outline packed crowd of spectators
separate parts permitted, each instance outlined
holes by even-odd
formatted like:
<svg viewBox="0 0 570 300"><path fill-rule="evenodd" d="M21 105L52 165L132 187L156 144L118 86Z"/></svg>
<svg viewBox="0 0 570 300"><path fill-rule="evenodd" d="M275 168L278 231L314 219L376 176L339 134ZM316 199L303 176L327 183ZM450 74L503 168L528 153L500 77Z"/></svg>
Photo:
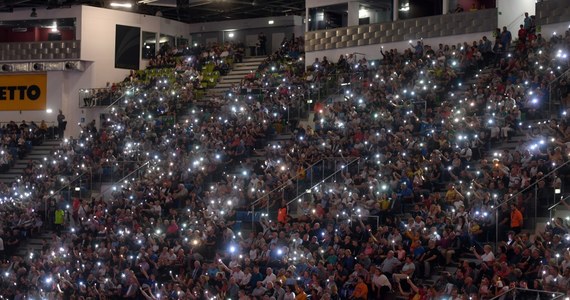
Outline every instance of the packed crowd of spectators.
<svg viewBox="0 0 570 300"><path fill-rule="evenodd" d="M1 144L0 155L0 173L7 172L17 159L23 159L30 151L34 145L41 145L46 138L54 138L54 128L53 123L50 127L43 119L38 125L33 121L29 123L24 120L18 124L16 122L12 121L4 123L0 129Z"/></svg>
<svg viewBox="0 0 570 300"><path fill-rule="evenodd" d="M270 87L260 102L230 94L209 107L193 106L191 76L185 72L155 73L129 77L125 104L114 108L99 129L90 122L76 139L65 139L44 163L30 163L23 177L11 186L0 186L3 240L0 291L4 297L63 298L224 299L380 299L399 293L414 299L446 297L479 299L499 295L511 286L567 292L569 251L566 220L556 218L536 237L521 229L532 215L526 208L533 204L534 191L524 190L536 183L539 203L552 204L554 188L562 188L561 176L567 174L569 131L563 106L558 118L544 122L548 83L567 69L570 31L547 40L527 39L513 48L506 44L488 52L488 41L432 48L419 41L410 50L383 52L384 59L374 66L363 58L343 57L335 64L323 58L305 73L298 71L299 58L282 51L272 54L259 70L258 85ZM284 118L294 93L307 94L332 78L342 94L334 102L314 104L315 126L297 126L290 141L268 142ZM70 198L54 192L84 172L101 173L110 168L115 173L119 167L138 175L120 182L108 193L92 199ZM321 172L314 163L324 156L357 163L346 168L326 166L328 172L339 171L340 180L307 186L307 177ZM14 255L20 240L37 232L44 224L54 231L53 239L46 240L41 251L21 256ZM259 219L257 230L248 233L237 211L247 210L256 199L266 199L258 205L280 208ZM513 151L493 148L514 135L529 136ZM294 186L300 183L313 190L298 206L285 204L299 195ZM445 264L458 267L453 273L440 272ZM443 275L433 284L426 284L438 274ZM559 93L569 87L560 80ZM471 77L476 80L467 87L463 83ZM378 226L367 216L378 216ZM502 242L490 247L495 238Z"/></svg>
<svg viewBox="0 0 570 300"><path fill-rule="evenodd" d="M169 80L173 80L177 77L176 74L188 77L184 80L187 84L187 88L193 90L206 88L205 84L206 80L213 80L217 82L219 76L212 77L210 73L217 72L222 75L226 75L234 62L242 62L244 54L244 44L227 42L223 44L213 44L206 47L199 45L191 47L185 45L178 47L171 47L166 43L154 57L150 58L146 70L133 71L125 78L123 82L115 83L108 83L105 88L88 89L80 91L80 105L84 107L101 106L106 106L110 105L123 96L125 92L132 90L126 87L132 87L132 82L151 84L158 78Z"/></svg>

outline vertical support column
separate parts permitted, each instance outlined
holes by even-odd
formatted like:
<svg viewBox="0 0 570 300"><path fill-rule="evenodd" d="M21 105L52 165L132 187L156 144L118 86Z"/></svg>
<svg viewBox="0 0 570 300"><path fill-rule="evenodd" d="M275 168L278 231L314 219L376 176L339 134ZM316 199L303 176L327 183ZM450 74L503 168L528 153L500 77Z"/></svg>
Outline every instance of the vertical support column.
<svg viewBox="0 0 570 300"><path fill-rule="evenodd" d="M348 15L347 26L355 26L359 25L359 16L360 2L358 1L349 1L348 4Z"/></svg>
<svg viewBox="0 0 570 300"><path fill-rule="evenodd" d="M304 25L305 29L304 33L309 32L309 20L311 17L309 13L309 7L307 4L305 9L306 11L304 18Z"/></svg>
<svg viewBox="0 0 570 300"><path fill-rule="evenodd" d="M442 0L442 14L448 14L450 10L449 5L449 0Z"/></svg>
<svg viewBox="0 0 570 300"><path fill-rule="evenodd" d="M393 5L392 9L393 19L391 20L396 21L398 20L399 3L399 0L393 0Z"/></svg>

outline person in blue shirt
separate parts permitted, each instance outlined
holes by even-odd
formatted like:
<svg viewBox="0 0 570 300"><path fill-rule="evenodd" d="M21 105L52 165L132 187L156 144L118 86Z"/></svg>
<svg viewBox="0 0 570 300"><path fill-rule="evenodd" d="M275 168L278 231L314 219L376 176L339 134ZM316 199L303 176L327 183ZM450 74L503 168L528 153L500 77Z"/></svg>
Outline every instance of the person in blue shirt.
<svg viewBox="0 0 570 300"><path fill-rule="evenodd" d="M250 289L252 290L257 286L257 282L263 281L264 277L259 271L260 269L258 265L253 266L253 270L250 282L249 283Z"/></svg>
<svg viewBox="0 0 570 300"><path fill-rule="evenodd" d="M531 17L530 17L528 12L525 12L524 25L524 29L528 31L530 31L532 23L532 21Z"/></svg>
<svg viewBox="0 0 570 300"><path fill-rule="evenodd" d="M403 182L400 186L400 194L401 198L405 201L411 202L413 199L413 191L407 184Z"/></svg>
<svg viewBox="0 0 570 300"><path fill-rule="evenodd" d="M415 54L418 58L423 56L423 52L424 48L423 43L420 39L416 44L415 47L411 42L410 45L413 49L414 47L414 50Z"/></svg>
<svg viewBox="0 0 570 300"><path fill-rule="evenodd" d="M508 31L506 26L504 26L500 36L501 48L502 51L508 51L508 50L510 47L512 40L512 35L510 31Z"/></svg>

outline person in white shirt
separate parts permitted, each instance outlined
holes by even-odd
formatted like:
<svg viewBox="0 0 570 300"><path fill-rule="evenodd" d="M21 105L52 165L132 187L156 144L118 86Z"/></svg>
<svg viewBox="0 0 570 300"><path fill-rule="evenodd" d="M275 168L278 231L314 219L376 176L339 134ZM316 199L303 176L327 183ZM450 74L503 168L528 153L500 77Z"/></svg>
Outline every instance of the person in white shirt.
<svg viewBox="0 0 570 300"><path fill-rule="evenodd" d="M262 283L266 287L268 282L274 283L276 280L276 276L273 272L272 268L268 267L266 270L266 276L264 280L263 279Z"/></svg>
<svg viewBox="0 0 570 300"><path fill-rule="evenodd" d="M239 282L236 281L241 287L246 286L248 285L250 281L252 276L251 271L252 270L248 267L247 267L244 272L244 274L242 278Z"/></svg>
<svg viewBox="0 0 570 300"><path fill-rule="evenodd" d="M392 286L389 280L386 275L383 274L379 268L374 268L372 278L372 295L376 296L377 299L384 299L383 295L387 292L392 290Z"/></svg>
<svg viewBox="0 0 570 300"><path fill-rule="evenodd" d="M0 235L0 259L4 259L5 255L5 251L4 244L2 237ZM1 235L1 231L0 233Z"/></svg>
<svg viewBox="0 0 570 300"><path fill-rule="evenodd" d="M406 256L406 258L403 266L401 270L401 273L395 274L393 274L393 280L397 282L401 280L401 279L405 279L409 277L412 277L415 270L415 265L413 261L413 257L411 256Z"/></svg>
<svg viewBox="0 0 570 300"><path fill-rule="evenodd" d="M232 272L230 277L234 279L236 283L239 283L244 279L245 275L243 271L241 270L241 266L239 265L237 265L232 268Z"/></svg>
<svg viewBox="0 0 570 300"><path fill-rule="evenodd" d="M559 269L557 266L551 266L548 268L548 272L546 276L543 276L543 283L545 290L550 291L555 291L561 288L562 288L563 281L564 277L560 274Z"/></svg>
<svg viewBox="0 0 570 300"><path fill-rule="evenodd" d="M479 255L474 247L472 249L473 253L476 255L477 259L479 259L485 262L491 263L495 261L495 257L493 252L492 251L492 247L489 245L484 245L483 247L484 253L480 255Z"/></svg>

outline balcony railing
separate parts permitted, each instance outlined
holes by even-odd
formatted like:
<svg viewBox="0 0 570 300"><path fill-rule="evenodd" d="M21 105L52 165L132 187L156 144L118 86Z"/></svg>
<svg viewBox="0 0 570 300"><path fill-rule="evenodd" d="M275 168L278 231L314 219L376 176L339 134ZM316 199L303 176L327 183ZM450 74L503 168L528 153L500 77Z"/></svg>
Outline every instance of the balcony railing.
<svg viewBox="0 0 570 300"><path fill-rule="evenodd" d="M80 58L80 40L71 40L69 41L56 41L34 42L4 43L0 43L0 61L15 61L46 60L55 60L78 59Z"/></svg>

